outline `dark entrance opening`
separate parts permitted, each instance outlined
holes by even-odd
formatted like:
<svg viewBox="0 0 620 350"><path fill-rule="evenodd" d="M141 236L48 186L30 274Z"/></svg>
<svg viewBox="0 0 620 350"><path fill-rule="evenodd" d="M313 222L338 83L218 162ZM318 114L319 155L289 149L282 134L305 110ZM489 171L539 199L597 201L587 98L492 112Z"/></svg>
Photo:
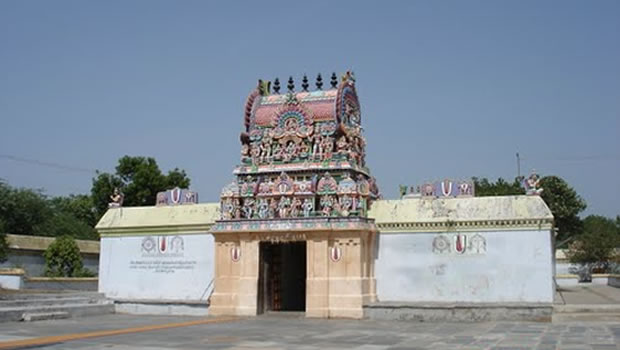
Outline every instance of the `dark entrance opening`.
<svg viewBox="0 0 620 350"><path fill-rule="evenodd" d="M305 311L306 295L306 241L300 242L275 243L263 242L260 243L260 256L258 288L258 314L270 311Z"/></svg>

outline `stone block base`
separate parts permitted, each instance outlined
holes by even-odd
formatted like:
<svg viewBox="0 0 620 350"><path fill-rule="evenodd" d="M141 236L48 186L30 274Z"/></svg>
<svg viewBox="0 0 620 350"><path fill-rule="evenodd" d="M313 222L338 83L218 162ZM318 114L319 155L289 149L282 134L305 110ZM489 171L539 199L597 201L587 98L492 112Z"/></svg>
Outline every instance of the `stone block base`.
<svg viewBox="0 0 620 350"><path fill-rule="evenodd" d="M375 320L392 320L422 322L476 322L499 321L520 321L551 322L553 308L551 304L541 303L516 303L494 304L456 303L418 303L396 302L381 302L364 305L364 317Z"/></svg>
<svg viewBox="0 0 620 350"><path fill-rule="evenodd" d="M207 316L210 314L208 305L205 303L199 303L169 302L143 301L137 300L133 301L125 300L120 301L116 300L114 305L116 313L139 315L164 315L187 316Z"/></svg>

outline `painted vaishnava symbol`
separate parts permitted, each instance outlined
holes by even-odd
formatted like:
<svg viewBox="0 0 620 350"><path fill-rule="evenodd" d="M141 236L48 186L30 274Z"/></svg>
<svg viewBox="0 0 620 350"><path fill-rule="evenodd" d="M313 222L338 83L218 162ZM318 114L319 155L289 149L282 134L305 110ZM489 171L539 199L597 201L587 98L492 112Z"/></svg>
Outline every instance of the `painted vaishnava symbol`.
<svg viewBox="0 0 620 350"><path fill-rule="evenodd" d="M175 188L165 191L157 193L156 198L156 206L178 205L181 204L194 204L198 203L198 195L196 192L190 191L186 189L182 189L176 186Z"/></svg>
<svg viewBox="0 0 620 350"><path fill-rule="evenodd" d="M238 262L241 258L241 250L239 246L237 245L235 245L230 248L230 252L231 260L234 262Z"/></svg>
<svg viewBox="0 0 620 350"><path fill-rule="evenodd" d="M471 180L457 180L445 179L441 181L427 182L419 186L411 186L409 191L407 194L407 186L401 185L400 188L401 197L404 198L429 197L438 198L461 197L470 197L474 196L475 192L474 182Z"/></svg>
<svg viewBox="0 0 620 350"><path fill-rule="evenodd" d="M487 245L486 240L481 234L473 234L457 233L459 234L440 234L434 237L432 244L432 249L433 253L438 254L474 255L486 254Z"/></svg>
<svg viewBox="0 0 620 350"><path fill-rule="evenodd" d="M154 238L150 237L146 236L148 237L144 237L141 244L143 254L144 253L151 253L155 251L157 244Z"/></svg>
<svg viewBox="0 0 620 350"><path fill-rule="evenodd" d="M472 253L478 254L482 254L486 253L486 241L484 237L479 234L474 234L469 241L469 245L468 250Z"/></svg>
<svg viewBox="0 0 620 350"><path fill-rule="evenodd" d="M333 74L330 88L323 90L321 78L317 77L317 90L308 92L308 84L304 82L302 91L296 92L292 78L289 79L288 92L280 95L279 79L274 81L272 94L270 82L260 81L256 89L250 93L245 106L243 130L240 136L241 144L241 163L234 169L235 180L223 188L221 194L221 221L282 219L324 217L366 217L371 203L379 197L379 191L375 180L366 166L366 143L361 125L361 111L355 87L355 78L352 72L346 72L340 81Z"/></svg>
<svg viewBox="0 0 620 350"><path fill-rule="evenodd" d="M155 237L151 236L147 236L142 239L141 246L141 250L143 254L148 255L167 256L165 255L176 256L181 256L184 251L184 242L183 237L179 236L161 236Z"/></svg>
<svg viewBox="0 0 620 350"><path fill-rule="evenodd" d="M342 250L338 245L334 245L334 246L330 248L330 258L333 262L337 262L341 260L342 256Z"/></svg>
<svg viewBox="0 0 620 350"><path fill-rule="evenodd" d="M455 235L454 236L454 251L459 254L463 254L466 250L467 246L467 236L463 234L457 234Z"/></svg>
<svg viewBox="0 0 620 350"><path fill-rule="evenodd" d="M450 245L450 241L448 237L444 235L437 235L433 240L433 252L436 253L440 254L449 253L451 250Z"/></svg>

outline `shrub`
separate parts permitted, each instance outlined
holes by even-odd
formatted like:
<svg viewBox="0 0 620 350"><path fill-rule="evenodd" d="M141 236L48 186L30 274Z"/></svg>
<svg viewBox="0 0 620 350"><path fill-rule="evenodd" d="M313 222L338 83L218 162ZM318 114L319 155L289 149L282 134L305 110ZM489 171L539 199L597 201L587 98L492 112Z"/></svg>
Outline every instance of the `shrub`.
<svg viewBox="0 0 620 350"><path fill-rule="evenodd" d="M52 244L48 247L44 253L46 263L44 275L48 277L81 277L87 270L84 269L81 255L77 244L73 238L69 236L62 236L56 238Z"/></svg>

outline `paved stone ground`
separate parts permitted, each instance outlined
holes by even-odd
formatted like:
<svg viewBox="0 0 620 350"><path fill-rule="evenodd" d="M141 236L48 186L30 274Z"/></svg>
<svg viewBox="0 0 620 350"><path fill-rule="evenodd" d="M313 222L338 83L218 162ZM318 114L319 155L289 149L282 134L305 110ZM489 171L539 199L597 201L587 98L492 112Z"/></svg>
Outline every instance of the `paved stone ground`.
<svg viewBox="0 0 620 350"><path fill-rule="evenodd" d="M573 323L520 323L516 322L482 323L423 323L340 320L322 320L270 315L256 318L242 319L232 322L199 325L71 341L35 347L38 349L109 349L113 350L226 349L340 349L393 349L483 349L506 350L538 349L543 350L620 350L620 323L587 322ZM141 316L116 314L111 315L29 323L0 323L0 349L3 341L111 329L119 329L199 319L187 317Z"/></svg>
<svg viewBox="0 0 620 350"><path fill-rule="evenodd" d="M556 304L565 304L569 305L574 304L588 304L592 305L605 304L620 304L620 289L605 285L600 285L582 284L582 285L567 287L561 287L557 289L555 300Z"/></svg>

